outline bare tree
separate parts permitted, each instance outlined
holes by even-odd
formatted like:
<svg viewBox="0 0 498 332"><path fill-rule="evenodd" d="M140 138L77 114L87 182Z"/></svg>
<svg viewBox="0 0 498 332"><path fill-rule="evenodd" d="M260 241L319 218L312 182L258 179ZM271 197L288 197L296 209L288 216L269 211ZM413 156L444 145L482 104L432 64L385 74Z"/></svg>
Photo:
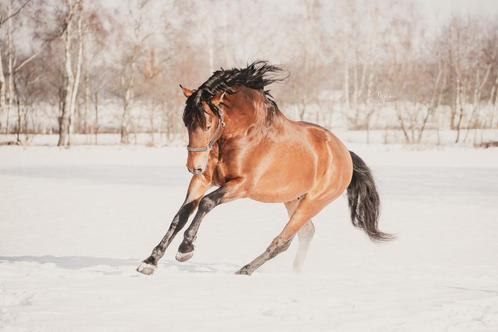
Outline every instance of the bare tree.
<svg viewBox="0 0 498 332"><path fill-rule="evenodd" d="M282 66L291 74L286 84L272 86L272 93L285 111L293 112L295 118L314 121L326 126L338 126L365 131L367 143L372 140L371 131L379 129L392 131L394 136L410 144L433 141L434 129L452 129L456 143L467 143L473 132L474 141L485 136L482 129L496 129L498 82L498 24L488 17L456 15L441 23L437 29L428 29L427 16L415 4L400 0L387 0L381 3L364 0L338 0L331 2L321 0L289 1L287 10L277 10L274 2L242 0L236 3L225 0L212 0L199 3L193 0L162 2L155 0L129 0L123 5L102 4L96 0L69 0L47 1L9 0L0 3L0 131L5 132L6 115L21 139L32 130L49 133L59 130L59 145L69 145L73 133L94 134L96 143L100 133L120 133L121 142L128 143L140 133L150 134L150 144L157 145L157 133L163 139L171 140L182 136L181 110L185 101L177 87L178 82L194 88L219 67L241 67L254 60L265 59Z"/></svg>
<svg viewBox="0 0 498 332"><path fill-rule="evenodd" d="M9 129L9 117L12 106L15 99L13 86L14 82L13 72L14 60L14 50L12 36L14 18L19 15L24 8L32 1L30 0L24 1L17 9L13 10L13 0L8 0L7 7L7 11L6 16L0 15L0 30L4 24L7 23L7 42L8 68L7 66L8 74L8 81L6 80L3 67L2 52L0 48L0 116L1 116L6 105L6 114L7 118L5 126L7 127L5 129L7 133ZM0 130L1 128L1 118L0 120ZM8 90L7 87L7 82L8 82Z"/></svg>
<svg viewBox="0 0 498 332"><path fill-rule="evenodd" d="M63 93L64 97L59 123L59 137L58 146L66 146L70 145L70 137L72 129L72 121L79 87L81 72L83 46L82 29L82 22L83 0L78 0L74 2L71 0L66 0L66 5L67 13L63 21L64 29L64 33L62 39L64 46L64 76L65 84ZM74 47L73 41L75 38L73 30L76 19L76 25L77 43ZM73 53L76 46L77 52L76 59L73 59ZM76 69L73 68L73 61L76 61Z"/></svg>

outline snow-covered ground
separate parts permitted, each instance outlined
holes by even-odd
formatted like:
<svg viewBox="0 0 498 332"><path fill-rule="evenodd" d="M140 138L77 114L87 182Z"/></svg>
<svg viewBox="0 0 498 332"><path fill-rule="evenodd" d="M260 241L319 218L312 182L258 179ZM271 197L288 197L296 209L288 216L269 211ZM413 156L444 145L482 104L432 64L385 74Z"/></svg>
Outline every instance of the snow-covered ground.
<svg viewBox="0 0 498 332"><path fill-rule="evenodd" d="M175 240L154 275L149 277L136 273L135 268L161 238L183 198L189 178L184 166L187 152L182 148L107 147L79 147L68 149L41 147L0 147L0 331L13 331L351 331L498 331L498 150L449 149L416 151L399 148L352 145L353 149L372 167L377 180L383 204L381 229L398 235L396 242L372 244L363 233L351 226L344 197L325 209L315 220L317 230L304 273L293 274L291 267L296 245L265 265L250 277L234 275L235 271L261 253L286 222L286 212L281 204L265 204L244 200L218 207L207 216L200 229L194 258L183 264L173 260L180 238Z"/></svg>
<svg viewBox="0 0 498 332"><path fill-rule="evenodd" d="M330 129L339 137L345 141L358 144L364 144L369 142L375 144L396 144L405 143L404 133L400 130L395 129L373 130L368 131L364 130L349 130L344 127L335 127ZM173 134L169 135L156 133L152 135L147 133L130 134L130 142L134 144L152 146L186 146L188 138L185 129L179 134ZM465 129L461 133L460 145L464 145L470 147L474 145L478 145L484 142L494 142L498 141L498 129L473 129L469 131ZM457 134L456 130L430 129L425 130L421 144L431 146L454 146ZM99 134L97 138L91 134L72 134L71 139L71 145L116 145L120 144L120 134ZM57 134L40 134L27 136L21 134L20 139L24 145L35 146L56 146L59 138ZM10 134L0 134L0 145L6 145L17 141L16 135ZM312 118L309 122L313 122Z"/></svg>

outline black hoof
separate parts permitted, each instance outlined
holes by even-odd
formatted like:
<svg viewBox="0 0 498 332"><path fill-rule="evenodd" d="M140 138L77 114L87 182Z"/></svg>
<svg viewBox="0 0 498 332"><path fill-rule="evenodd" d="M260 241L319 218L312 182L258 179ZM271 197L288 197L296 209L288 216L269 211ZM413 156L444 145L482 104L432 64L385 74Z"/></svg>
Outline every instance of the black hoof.
<svg viewBox="0 0 498 332"><path fill-rule="evenodd" d="M177 251L176 257L175 255L176 260L180 262L184 262L188 260L192 257L194 252L193 251L185 253L183 253L179 251L178 253Z"/></svg>
<svg viewBox="0 0 498 332"><path fill-rule="evenodd" d="M252 274L253 270L252 272L249 265L247 265L243 267L238 271L235 273L238 275L248 275L248 276Z"/></svg>
<svg viewBox="0 0 498 332"><path fill-rule="evenodd" d="M182 262L189 260L193 255L194 250L194 246L191 242L187 242L184 240L179 247L178 252L175 258L179 261Z"/></svg>

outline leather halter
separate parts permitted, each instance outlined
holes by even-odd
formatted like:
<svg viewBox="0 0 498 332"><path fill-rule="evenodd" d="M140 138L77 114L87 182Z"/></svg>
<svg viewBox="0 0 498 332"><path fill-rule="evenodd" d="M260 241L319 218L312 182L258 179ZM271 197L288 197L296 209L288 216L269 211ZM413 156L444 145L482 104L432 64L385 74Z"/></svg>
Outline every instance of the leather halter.
<svg viewBox="0 0 498 332"><path fill-rule="evenodd" d="M203 147L195 147L187 146L188 153L189 152L206 152L211 150L212 148L216 143L216 142L221 136L222 131L225 126L224 117L224 115L221 109L214 105L210 103L209 104L210 107L215 109L216 113L214 114L218 113L219 114L219 118L216 130L214 135L207 146Z"/></svg>

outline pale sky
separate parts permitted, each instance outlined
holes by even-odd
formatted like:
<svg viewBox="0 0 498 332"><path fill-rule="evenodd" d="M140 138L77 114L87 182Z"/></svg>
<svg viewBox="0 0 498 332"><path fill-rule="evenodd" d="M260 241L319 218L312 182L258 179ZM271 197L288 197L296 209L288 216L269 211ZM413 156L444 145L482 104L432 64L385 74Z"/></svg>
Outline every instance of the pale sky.
<svg viewBox="0 0 498 332"><path fill-rule="evenodd" d="M498 13L498 0L415 0L415 2L420 4L430 13L439 14L443 16L450 16L453 14L460 15L464 15L468 13L472 14L495 15Z"/></svg>
<svg viewBox="0 0 498 332"><path fill-rule="evenodd" d="M470 13L477 14L494 15L498 13L498 0L404 0L408 2L414 1L413 2L421 4L428 12L439 13L445 16L449 16L452 14L461 14ZM123 5L123 0L104 0L105 3L112 7L118 7ZM287 0L281 0L282 4L286 4ZM378 2L383 0L374 0ZM207 0L199 0L203 2Z"/></svg>
<svg viewBox="0 0 498 332"><path fill-rule="evenodd" d="M417 3L419 8L423 13L430 30L437 31L450 17L455 16L477 15L481 16L494 17L498 20L498 0L404 0L407 2L412 2Z"/></svg>

